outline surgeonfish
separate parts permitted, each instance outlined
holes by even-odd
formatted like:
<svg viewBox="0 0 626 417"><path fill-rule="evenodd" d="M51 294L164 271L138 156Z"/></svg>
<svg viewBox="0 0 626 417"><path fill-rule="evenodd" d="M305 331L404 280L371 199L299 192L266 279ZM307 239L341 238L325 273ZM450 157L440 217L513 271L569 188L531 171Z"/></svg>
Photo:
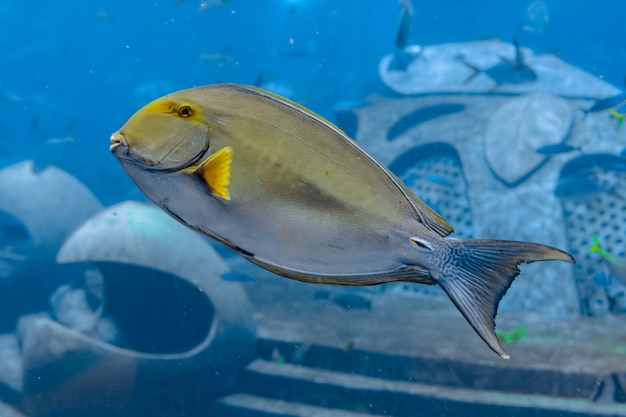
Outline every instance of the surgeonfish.
<svg viewBox="0 0 626 417"><path fill-rule="evenodd" d="M175 92L151 102L134 114L110 139L110 150L143 193L171 216L190 228L222 242L250 261L281 276L306 282L356 286L402 281L441 286L477 333L502 358L509 358L494 332L497 304L519 272L518 265L535 261L554 260L575 262L569 254L549 246L524 242L446 237L454 230L446 221L411 192L409 188L331 123L298 104L258 88L234 84L218 84Z"/></svg>

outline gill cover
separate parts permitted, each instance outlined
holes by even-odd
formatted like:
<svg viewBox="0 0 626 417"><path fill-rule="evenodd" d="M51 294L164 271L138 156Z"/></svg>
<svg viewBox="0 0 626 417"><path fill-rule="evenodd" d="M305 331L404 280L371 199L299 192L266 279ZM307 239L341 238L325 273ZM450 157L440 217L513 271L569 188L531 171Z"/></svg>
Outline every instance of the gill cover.
<svg viewBox="0 0 626 417"><path fill-rule="evenodd" d="M210 127L208 122L202 118L198 106L187 103L178 103L165 97L154 101L133 115L120 131L125 140L128 147L128 156L137 163L143 164L147 170L154 171L174 172L193 165L202 158L209 149L210 141Z"/></svg>

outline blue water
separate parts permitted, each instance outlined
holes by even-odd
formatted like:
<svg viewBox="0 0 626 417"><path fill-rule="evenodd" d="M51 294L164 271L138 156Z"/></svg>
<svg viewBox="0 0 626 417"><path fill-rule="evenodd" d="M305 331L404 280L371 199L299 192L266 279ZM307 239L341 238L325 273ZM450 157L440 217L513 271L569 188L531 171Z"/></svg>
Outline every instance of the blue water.
<svg viewBox="0 0 626 417"><path fill-rule="evenodd" d="M377 66L381 57L393 50L400 10L397 1L251 0L234 0L225 5L198 12L199 0L66 2L61 5L54 2L25 2L6 0L0 6L0 47L3 64L0 70L0 90L5 98L0 103L1 157L4 164L31 157L35 149L49 137L71 134L82 146L68 149L63 166L90 186L105 203L117 201L116 192L131 187L107 152L108 137L136 110L151 99L173 90L219 82L255 83L261 78L272 80L293 92L293 98L332 120L332 105L338 101L359 100L368 94L387 92L378 78ZM520 43L539 52L556 53L564 60L581 67L622 89L626 73L626 45L623 26L626 19L626 4L621 1L546 1L550 17L541 34L520 29L526 22L527 1L502 2L480 1L470 2L429 0L415 3L413 40L420 45L498 37L508 42L516 36Z"/></svg>

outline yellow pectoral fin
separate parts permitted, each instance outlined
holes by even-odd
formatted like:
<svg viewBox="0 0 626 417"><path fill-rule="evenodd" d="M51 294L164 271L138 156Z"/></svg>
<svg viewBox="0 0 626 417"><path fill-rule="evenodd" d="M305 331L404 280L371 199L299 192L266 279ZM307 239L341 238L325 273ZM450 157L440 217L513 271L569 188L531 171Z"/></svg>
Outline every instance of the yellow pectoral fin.
<svg viewBox="0 0 626 417"><path fill-rule="evenodd" d="M230 182L230 175L232 156L233 151L231 147L224 147L212 155L199 166L195 172L207 186L210 192L214 195L229 201L230 199L228 187Z"/></svg>

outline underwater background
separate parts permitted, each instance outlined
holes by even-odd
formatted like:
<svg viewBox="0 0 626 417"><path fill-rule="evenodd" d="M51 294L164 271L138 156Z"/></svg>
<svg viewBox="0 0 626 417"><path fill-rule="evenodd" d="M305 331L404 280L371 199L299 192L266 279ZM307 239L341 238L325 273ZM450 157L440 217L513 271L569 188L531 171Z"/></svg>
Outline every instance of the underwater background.
<svg viewBox="0 0 626 417"><path fill-rule="evenodd" d="M389 93L378 76L378 63L383 56L393 51L401 8L395 0L362 1L232 1L198 12L200 1L79 2L62 5L51 2L31 4L7 0L1 6L3 64L0 81L3 93L1 122L3 127L2 158L7 163L33 156L49 137L73 136L82 146L68 149L63 168L79 176L106 204L117 201L119 195L133 188L129 181L118 176L121 171L105 152L108 136L139 108L151 100L174 90L219 82L276 85L278 93L285 93L324 117L334 120L332 108L336 102L361 100L368 95ZM509 42L515 37L523 45L542 53L551 53L620 88L624 87L626 52L621 31L626 7L621 1L584 2L552 1L543 3L546 11L534 12L528 9L532 2L453 2L425 1L415 5L412 42L422 45L496 38Z"/></svg>
<svg viewBox="0 0 626 417"><path fill-rule="evenodd" d="M445 1L425 0L207 0L51 2L3 0L0 4L0 270L0 416L406 416L429 415L567 416L626 415L626 128L622 124L626 110L626 3L618 0ZM151 205L109 153L109 137L146 103L173 91L215 83L239 83L263 88L291 99L335 123L453 225L456 236L537 241L563 248L575 256L577 265L532 265L525 267L502 302L497 331L513 359L504 362L482 344L439 288L404 283L355 289L291 282L261 270L224 248L184 228Z"/></svg>

